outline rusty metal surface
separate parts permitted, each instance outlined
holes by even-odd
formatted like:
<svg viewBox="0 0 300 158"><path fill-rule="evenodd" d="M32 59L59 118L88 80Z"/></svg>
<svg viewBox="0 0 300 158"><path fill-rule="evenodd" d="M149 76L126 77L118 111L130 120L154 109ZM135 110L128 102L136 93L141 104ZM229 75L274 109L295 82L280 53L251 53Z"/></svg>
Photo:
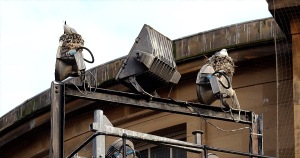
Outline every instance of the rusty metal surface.
<svg viewBox="0 0 300 158"><path fill-rule="evenodd" d="M252 112L244 110L238 111L240 110L233 110L232 113L224 113L220 107L212 106L196 103L160 98L155 97L149 98L149 96L131 93L122 92L103 89L98 88L97 92L84 94L78 91L71 88L66 88L66 97L73 97L93 100L98 101L107 102L116 104L136 107L156 110L186 115L193 116L197 116L207 118L222 120L233 122L237 122L235 121L239 119L239 123L250 124L252 123Z"/></svg>

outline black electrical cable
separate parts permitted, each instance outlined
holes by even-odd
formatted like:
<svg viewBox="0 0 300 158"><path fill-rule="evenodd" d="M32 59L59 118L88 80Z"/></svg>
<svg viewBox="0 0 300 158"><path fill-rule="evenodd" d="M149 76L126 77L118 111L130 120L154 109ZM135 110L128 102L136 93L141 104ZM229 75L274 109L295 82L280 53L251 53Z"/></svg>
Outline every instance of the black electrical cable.
<svg viewBox="0 0 300 158"><path fill-rule="evenodd" d="M230 82L227 76L224 72L216 71L211 75L219 74L225 77L225 78L227 82L227 85L229 86L225 86L220 80L219 82L225 89L229 89L231 86Z"/></svg>
<svg viewBox="0 0 300 158"><path fill-rule="evenodd" d="M76 52L81 49L84 49L89 52L92 58L92 61L90 61L84 58L84 62L85 61L89 63L94 63L94 57L92 53L88 48L84 47L80 47L76 49Z"/></svg>

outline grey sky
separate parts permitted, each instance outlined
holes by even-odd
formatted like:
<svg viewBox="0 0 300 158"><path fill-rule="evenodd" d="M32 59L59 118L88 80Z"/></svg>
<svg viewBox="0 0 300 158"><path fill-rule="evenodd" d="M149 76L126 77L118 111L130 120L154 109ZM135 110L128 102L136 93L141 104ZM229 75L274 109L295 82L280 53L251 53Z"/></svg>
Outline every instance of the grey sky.
<svg viewBox="0 0 300 158"><path fill-rule="evenodd" d="M72 1L68 0L60 1L42 1L0 0L0 117L28 99L49 88L51 82L54 78L55 58L58 45L58 40L63 32L63 24L64 20L80 34L82 35L85 41L85 46L89 48L94 53L95 59L95 64L86 64L88 68L96 66L128 54L135 39L144 24L147 24L171 39L175 39L197 33L237 23L263 18L270 17L267 2L263 0L166 0L139 1L137 0L117 1L100 0L80 1Z"/></svg>

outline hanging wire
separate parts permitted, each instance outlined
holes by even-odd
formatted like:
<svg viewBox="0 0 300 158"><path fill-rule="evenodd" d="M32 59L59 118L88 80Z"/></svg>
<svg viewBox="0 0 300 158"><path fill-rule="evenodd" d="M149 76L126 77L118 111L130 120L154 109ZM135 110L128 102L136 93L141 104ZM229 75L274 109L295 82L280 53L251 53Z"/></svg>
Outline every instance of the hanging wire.
<svg viewBox="0 0 300 158"><path fill-rule="evenodd" d="M171 93L173 89L174 84L173 83L170 89L168 94L168 98L171 99Z"/></svg>
<svg viewBox="0 0 300 158"><path fill-rule="evenodd" d="M222 106L221 104L220 107L222 110L222 111L227 113L230 112L232 118L235 122L239 122L240 120L240 115L241 111L240 108L238 107L240 109L237 109L233 108L230 104L228 104L229 108L229 110L225 110ZM219 74L221 75L225 78L227 82L227 86L221 81L219 79L219 82L223 88L228 89L230 89L232 86L229 79L225 73L221 71L217 71L212 74L213 75ZM239 110L239 119L237 120L234 119L233 115L232 110ZM239 106L235 103L237 102L231 97L230 97L232 102L234 106ZM223 95L221 94L220 94L221 96ZM223 99L222 97L221 99Z"/></svg>
<svg viewBox="0 0 300 158"><path fill-rule="evenodd" d="M85 78L82 82L81 80L81 84L83 84L83 91L81 90L80 89L76 84L72 82L72 83L81 94L86 95L93 93L95 93L97 89L97 79L94 74L89 71L88 71L91 75L94 80L95 84L95 87L92 87L90 83L87 79L87 76L85 76ZM89 92L86 88L86 84L87 84L89 88ZM92 91L92 88L94 88L94 91ZM96 72L97 74L97 71Z"/></svg>
<svg viewBox="0 0 300 158"><path fill-rule="evenodd" d="M186 103L187 105L191 107L194 111L196 111L199 116L206 122L219 130L223 131L224 132L234 132L245 129L250 129L251 131L253 130L249 127L244 127L236 129L230 130L223 129L214 124L210 122L200 114L200 112L198 111L191 105L187 102ZM229 109L227 112L224 108L223 109L221 104L220 107L221 108L223 112L230 113L232 118L235 122L239 122L240 120L241 113L241 109L236 109L232 108L228 103L229 107ZM226 79L228 86L226 86L220 81L222 86L227 89L231 87L231 85L228 78L227 77L223 72L218 71L213 74L213 75L218 74L224 75ZM233 115L232 110L239 110L239 119L237 120L235 120ZM170 96L173 89L173 86L175 85L172 85L168 94L168 98L172 100L175 101L177 100L172 99L171 96ZM232 98L231 98L233 103L235 103ZM251 134L253 134L252 131ZM192 112L191 109L190 111ZM190 109L189 107L188 109Z"/></svg>
<svg viewBox="0 0 300 158"><path fill-rule="evenodd" d="M187 104L195 111L196 111L199 116L206 122L217 129L224 132L234 132L246 129L250 129L252 131L251 127L243 127L235 129L229 130L228 130L221 128L214 124L210 122L204 117L202 116L200 112L195 109L195 107L191 106L193 105ZM192 110L191 112L193 112ZM251 134L253 134L252 132Z"/></svg>

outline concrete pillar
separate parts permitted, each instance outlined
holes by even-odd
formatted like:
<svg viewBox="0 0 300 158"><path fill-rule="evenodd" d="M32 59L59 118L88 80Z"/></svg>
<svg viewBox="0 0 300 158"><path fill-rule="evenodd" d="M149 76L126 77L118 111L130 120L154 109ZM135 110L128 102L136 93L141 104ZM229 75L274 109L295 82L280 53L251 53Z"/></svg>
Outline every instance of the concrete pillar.
<svg viewBox="0 0 300 158"><path fill-rule="evenodd" d="M293 98L294 116L294 128L295 152L295 156L296 158L300 157L300 19L295 18L290 19L291 32L292 38L292 43L293 63Z"/></svg>

